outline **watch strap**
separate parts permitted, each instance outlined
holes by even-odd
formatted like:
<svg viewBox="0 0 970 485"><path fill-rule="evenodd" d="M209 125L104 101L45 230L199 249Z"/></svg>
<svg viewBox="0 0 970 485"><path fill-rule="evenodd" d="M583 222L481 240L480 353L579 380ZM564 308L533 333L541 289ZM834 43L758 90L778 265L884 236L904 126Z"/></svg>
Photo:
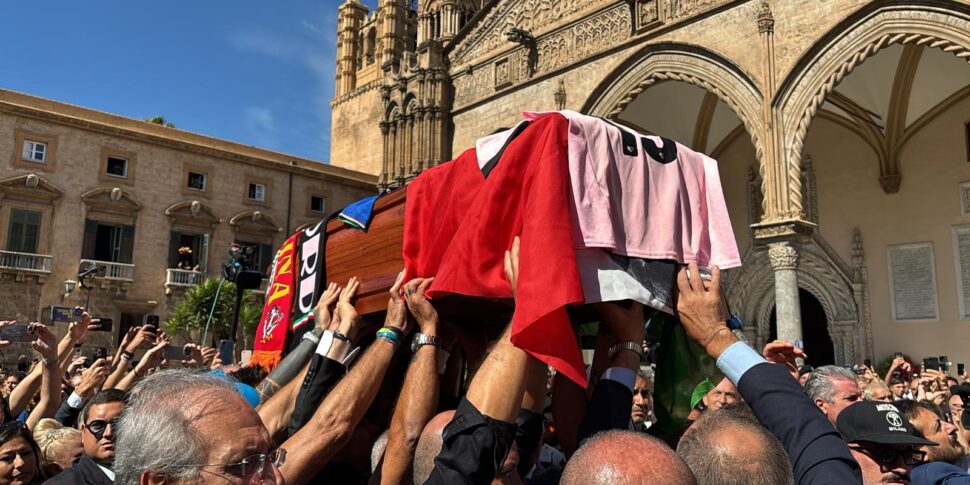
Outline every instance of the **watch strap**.
<svg viewBox="0 0 970 485"><path fill-rule="evenodd" d="M642 344L636 342L628 341L626 342L619 342L610 347L609 352L609 358L613 358L616 353L622 350L626 350L634 352L642 359L644 355L642 348Z"/></svg>

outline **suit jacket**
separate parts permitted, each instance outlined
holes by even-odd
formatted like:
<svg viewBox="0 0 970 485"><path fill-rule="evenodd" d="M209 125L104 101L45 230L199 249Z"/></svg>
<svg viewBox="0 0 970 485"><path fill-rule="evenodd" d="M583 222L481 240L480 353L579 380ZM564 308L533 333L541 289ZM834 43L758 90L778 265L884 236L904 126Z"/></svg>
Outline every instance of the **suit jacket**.
<svg viewBox="0 0 970 485"><path fill-rule="evenodd" d="M580 445L588 438L600 432L614 429L625 430L630 429L631 415L631 408L633 400L633 392L624 385L611 379L602 378L597 381L586 413L581 423L577 439Z"/></svg>
<svg viewBox="0 0 970 485"><path fill-rule="evenodd" d="M299 391L292 414L288 430L290 437L294 434L310 420L319 406L332 389L347 372L347 368L341 363L314 353L310 366Z"/></svg>
<svg viewBox="0 0 970 485"><path fill-rule="evenodd" d="M780 440L790 459L796 483L800 485L858 484L862 483L860 469L840 435L783 366L765 362L754 366L743 374L737 385L739 392L762 424Z"/></svg>
<svg viewBox="0 0 970 485"><path fill-rule="evenodd" d="M69 405L67 399L64 399L55 413L54 419L56 420L66 427L76 427L81 409L79 408L74 408Z"/></svg>
<svg viewBox="0 0 970 485"><path fill-rule="evenodd" d="M44 482L44 485L109 485L113 483L94 461L83 454L71 467L66 469L54 477Z"/></svg>
<svg viewBox="0 0 970 485"><path fill-rule="evenodd" d="M913 485L963 485L970 484L970 475L964 470L948 463L938 462L930 462L918 466L913 469L911 476Z"/></svg>

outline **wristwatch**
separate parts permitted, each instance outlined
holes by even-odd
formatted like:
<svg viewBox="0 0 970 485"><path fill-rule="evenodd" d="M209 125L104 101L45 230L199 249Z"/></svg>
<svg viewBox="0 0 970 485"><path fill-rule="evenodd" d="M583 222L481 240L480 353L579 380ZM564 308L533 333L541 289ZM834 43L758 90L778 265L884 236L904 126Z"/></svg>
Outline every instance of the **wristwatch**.
<svg viewBox="0 0 970 485"><path fill-rule="evenodd" d="M628 341L626 342L621 342L617 343L610 347L609 352L609 358L613 359L612 358L618 351L623 350L628 350L634 352L640 356L640 358L644 358L644 354L642 348L642 344L634 342Z"/></svg>
<svg viewBox="0 0 970 485"><path fill-rule="evenodd" d="M416 352L421 346L427 345L440 346L440 341L438 337L421 333L416 333L412 339L411 348L412 353Z"/></svg>

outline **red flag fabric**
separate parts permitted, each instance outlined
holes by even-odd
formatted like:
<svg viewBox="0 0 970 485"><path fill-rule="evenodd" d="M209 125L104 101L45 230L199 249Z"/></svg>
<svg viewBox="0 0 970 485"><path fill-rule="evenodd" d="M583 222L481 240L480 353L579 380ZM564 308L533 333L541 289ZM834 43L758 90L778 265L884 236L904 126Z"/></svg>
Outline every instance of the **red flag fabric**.
<svg viewBox="0 0 970 485"><path fill-rule="evenodd" d="M429 291L429 297L456 294L495 298L512 297L511 288L504 275L504 254L515 236L521 236L520 263L516 308L512 321L512 342L582 386L586 383L583 361L564 306L584 302L572 240L572 223L568 212L570 193L567 146L568 120L556 113L534 122L507 146L498 163L486 180L478 165L474 150L468 150L455 160L425 172L409 185L405 220L404 259L409 276L436 277Z"/></svg>
<svg viewBox="0 0 970 485"><path fill-rule="evenodd" d="M293 305L294 284L299 265L296 260L296 249L301 232L290 237L278 252L274 264L261 319L257 328L253 354L249 366L260 365L270 372L279 363L286 345Z"/></svg>

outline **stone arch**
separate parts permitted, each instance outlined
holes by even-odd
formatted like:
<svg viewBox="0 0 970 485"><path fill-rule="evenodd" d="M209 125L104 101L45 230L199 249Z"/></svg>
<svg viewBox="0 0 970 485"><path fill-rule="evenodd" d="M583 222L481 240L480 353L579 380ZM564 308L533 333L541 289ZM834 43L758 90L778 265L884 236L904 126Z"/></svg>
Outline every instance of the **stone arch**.
<svg viewBox="0 0 970 485"><path fill-rule="evenodd" d="M931 2L908 1L904 2L876 3L851 16L829 32L806 53L787 77L772 101L773 106L782 113L782 124L784 135L784 158L791 195L791 212L802 213L801 199L800 161L805 139L816 113L839 82L867 59L883 48L895 44L912 44L938 48L970 61L970 7L946 0Z"/></svg>
<svg viewBox="0 0 970 485"><path fill-rule="evenodd" d="M836 362L841 364L859 361L867 355L871 340L865 320L867 316L857 298L859 282L855 281L855 273L817 236L798 247L798 287L812 294L821 304L825 314L828 326L827 330L833 342ZM748 338L760 349L765 343L770 332L770 316L775 304L774 277L766 250L753 248L745 254L743 267L729 275L726 292L731 310L745 321Z"/></svg>
<svg viewBox="0 0 970 485"><path fill-rule="evenodd" d="M633 54L613 72L608 74L587 100L581 112L596 116L616 117L641 93L656 83L666 81L681 81L697 86L714 94L736 113L750 136L760 163L763 159L764 147L762 138L763 128L762 115L763 95L751 76L735 64L716 53L694 45L671 43L658 43L646 47Z"/></svg>

